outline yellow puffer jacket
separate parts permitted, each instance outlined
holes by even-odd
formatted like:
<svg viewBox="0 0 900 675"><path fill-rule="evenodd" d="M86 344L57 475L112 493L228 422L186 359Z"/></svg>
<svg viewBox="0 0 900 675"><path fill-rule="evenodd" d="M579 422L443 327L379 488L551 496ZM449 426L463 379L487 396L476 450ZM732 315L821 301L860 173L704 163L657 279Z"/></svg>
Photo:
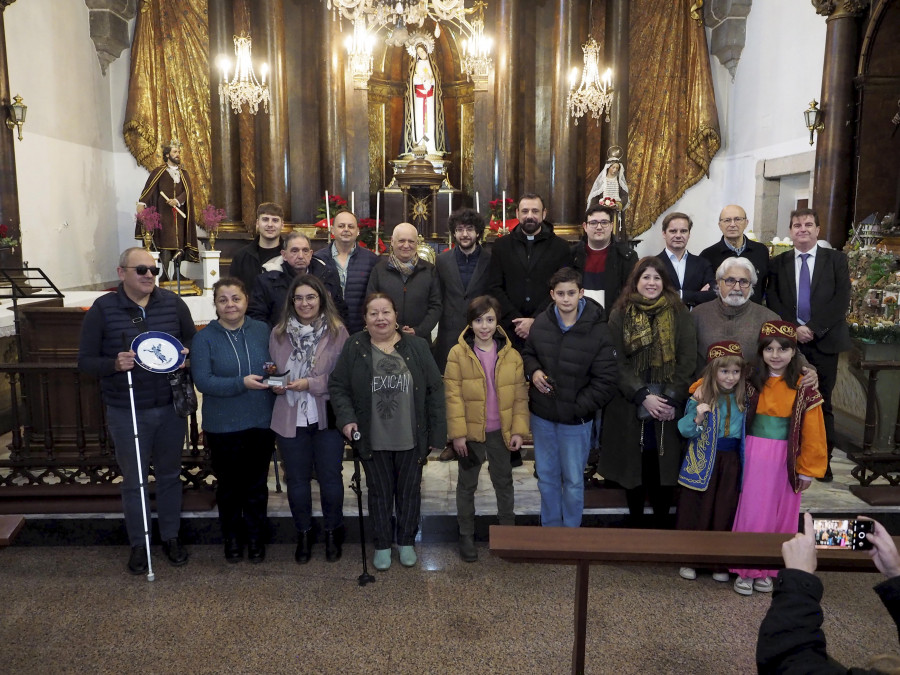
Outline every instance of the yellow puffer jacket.
<svg viewBox="0 0 900 675"><path fill-rule="evenodd" d="M444 376L448 432L449 439L464 437L469 441L484 442L486 435L486 379L484 371L472 347L473 336L468 326L462 333L449 354ZM525 435L529 434L529 417L527 388L521 356L511 345L507 335L499 326L494 336L499 346L495 374L495 388L497 392L502 435L508 446L512 434Z"/></svg>

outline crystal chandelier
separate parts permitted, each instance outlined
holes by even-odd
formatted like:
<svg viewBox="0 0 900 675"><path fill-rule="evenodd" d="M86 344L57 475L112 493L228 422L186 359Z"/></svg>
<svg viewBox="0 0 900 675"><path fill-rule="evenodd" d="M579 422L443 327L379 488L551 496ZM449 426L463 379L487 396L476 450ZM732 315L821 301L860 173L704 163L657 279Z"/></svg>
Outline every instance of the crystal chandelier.
<svg viewBox="0 0 900 675"><path fill-rule="evenodd" d="M576 87L578 73L577 68L573 68L571 76L571 88L567 101L567 108L569 113L575 120L575 125L579 124L577 120L590 110L592 118L597 120L598 126L600 116L606 113L605 121L610 122L609 114L613 96L612 71L608 68L601 79L599 72L599 45L590 35L587 41L583 46L584 64L580 86Z"/></svg>
<svg viewBox="0 0 900 675"><path fill-rule="evenodd" d="M269 88L266 82L268 67L264 62L261 66L261 82L257 80L251 58L251 39L246 33L240 36L234 35L234 43L236 63L233 78L230 82L228 78L231 67L230 61L223 55L218 58L217 62L222 73L222 79L219 86L219 95L222 102L229 101L234 112L241 113L243 105L247 105L251 114L257 114L261 102L263 105L264 111L268 113L268 104L270 96Z"/></svg>
<svg viewBox="0 0 900 675"><path fill-rule="evenodd" d="M427 19L434 22L434 38L439 38L442 32L442 22L457 29L460 35L465 38L464 55L462 63L463 74L478 83L479 79L485 81L492 65L490 56L491 40L484 36L483 10L486 4L483 0L475 0L470 7L466 7L466 0L325 0L326 6L335 16L345 18L353 24L353 35L347 42L350 69L357 84L366 81L372 72L372 52L375 34L383 30L385 34L385 44L392 46L402 46L409 35L408 27L422 27Z"/></svg>
<svg viewBox="0 0 900 675"><path fill-rule="evenodd" d="M489 75L492 62L490 55L492 40L484 35L484 25L483 16L478 16L472 22L472 36L467 40L463 40L463 50L462 70L469 80L476 82L476 89L486 85Z"/></svg>
<svg viewBox="0 0 900 675"><path fill-rule="evenodd" d="M364 17L358 17L353 23L354 29L352 35L348 37L345 43L348 55L349 66L354 82L355 88L367 88L367 82L373 71L373 56L374 36L368 33Z"/></svg>

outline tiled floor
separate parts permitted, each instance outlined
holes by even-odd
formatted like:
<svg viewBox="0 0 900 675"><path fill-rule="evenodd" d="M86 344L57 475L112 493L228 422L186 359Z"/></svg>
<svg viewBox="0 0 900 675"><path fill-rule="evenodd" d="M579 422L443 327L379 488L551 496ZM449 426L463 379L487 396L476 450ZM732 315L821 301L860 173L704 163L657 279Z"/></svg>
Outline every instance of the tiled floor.
<svg viewBox="0 0 900 675"><path fill-rule="evenodd" d="M359 547L348 547L339 563L327 564L318 546L309 565L295 565L290 545L270 546L267 560L259 565L225 563L218 545L192 546L189 565L177 568L166 565L157 546L153 556L156 581L124 573L126 550L117 546L11 547L0 551L0 586L3 590L0 633L3 673L330 673L401 674L562 673L570 671L575 573L571 566L508 564L490 555L482 544L478 563L461 563L452 544L419 545L420 565L408 570L397 565L376 574L376 582L360 588L355 580L360 572ZM769 605L771 595L742 596L704 574L695 581L682 581L673 567L609 565L591 568L586 673L658 673L723 674L755 672L754 655L758 626ZM897 649L897 633L871 588L880 575L821 574L826 588L824 611L829 650L846 664L861 665L873 654Z"/></svg>

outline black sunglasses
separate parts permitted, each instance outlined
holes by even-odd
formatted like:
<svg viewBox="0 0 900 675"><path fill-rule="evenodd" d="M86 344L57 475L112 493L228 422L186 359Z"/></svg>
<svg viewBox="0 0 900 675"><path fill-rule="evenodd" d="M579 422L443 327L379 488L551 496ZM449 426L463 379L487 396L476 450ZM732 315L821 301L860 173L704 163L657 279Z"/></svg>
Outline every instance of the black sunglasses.
<svg viewBox="0 0 900 675"><path fill-rule="evenodd" d="M160 268L157 266L148 266L141 264L143 265L131 266L127 266L123 269L135 269L137 276L144 276L148 271L154 276L158 276L160 272Z"/></svg>

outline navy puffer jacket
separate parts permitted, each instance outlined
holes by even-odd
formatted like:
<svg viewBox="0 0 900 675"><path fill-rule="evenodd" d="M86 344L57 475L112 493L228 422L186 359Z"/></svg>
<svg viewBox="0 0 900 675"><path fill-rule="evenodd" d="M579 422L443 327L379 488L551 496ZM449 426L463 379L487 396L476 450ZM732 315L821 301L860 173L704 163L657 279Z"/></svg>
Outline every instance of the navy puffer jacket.
<svg viewBox="0 0 900 675"><path fill-rule="evenodd" d="M532 413L548 421L565 424L580 424L592 420L596 411L603 407L617 392L618 369L615 352L601 305L586 297L584 309L574 325L565 332L560 328L553 304L539 314L532 325L523 353L525 372L529 380L534 372L540 369L555 382L552 396L541 392L532 385L529 389L529 408Z"/></svg>

